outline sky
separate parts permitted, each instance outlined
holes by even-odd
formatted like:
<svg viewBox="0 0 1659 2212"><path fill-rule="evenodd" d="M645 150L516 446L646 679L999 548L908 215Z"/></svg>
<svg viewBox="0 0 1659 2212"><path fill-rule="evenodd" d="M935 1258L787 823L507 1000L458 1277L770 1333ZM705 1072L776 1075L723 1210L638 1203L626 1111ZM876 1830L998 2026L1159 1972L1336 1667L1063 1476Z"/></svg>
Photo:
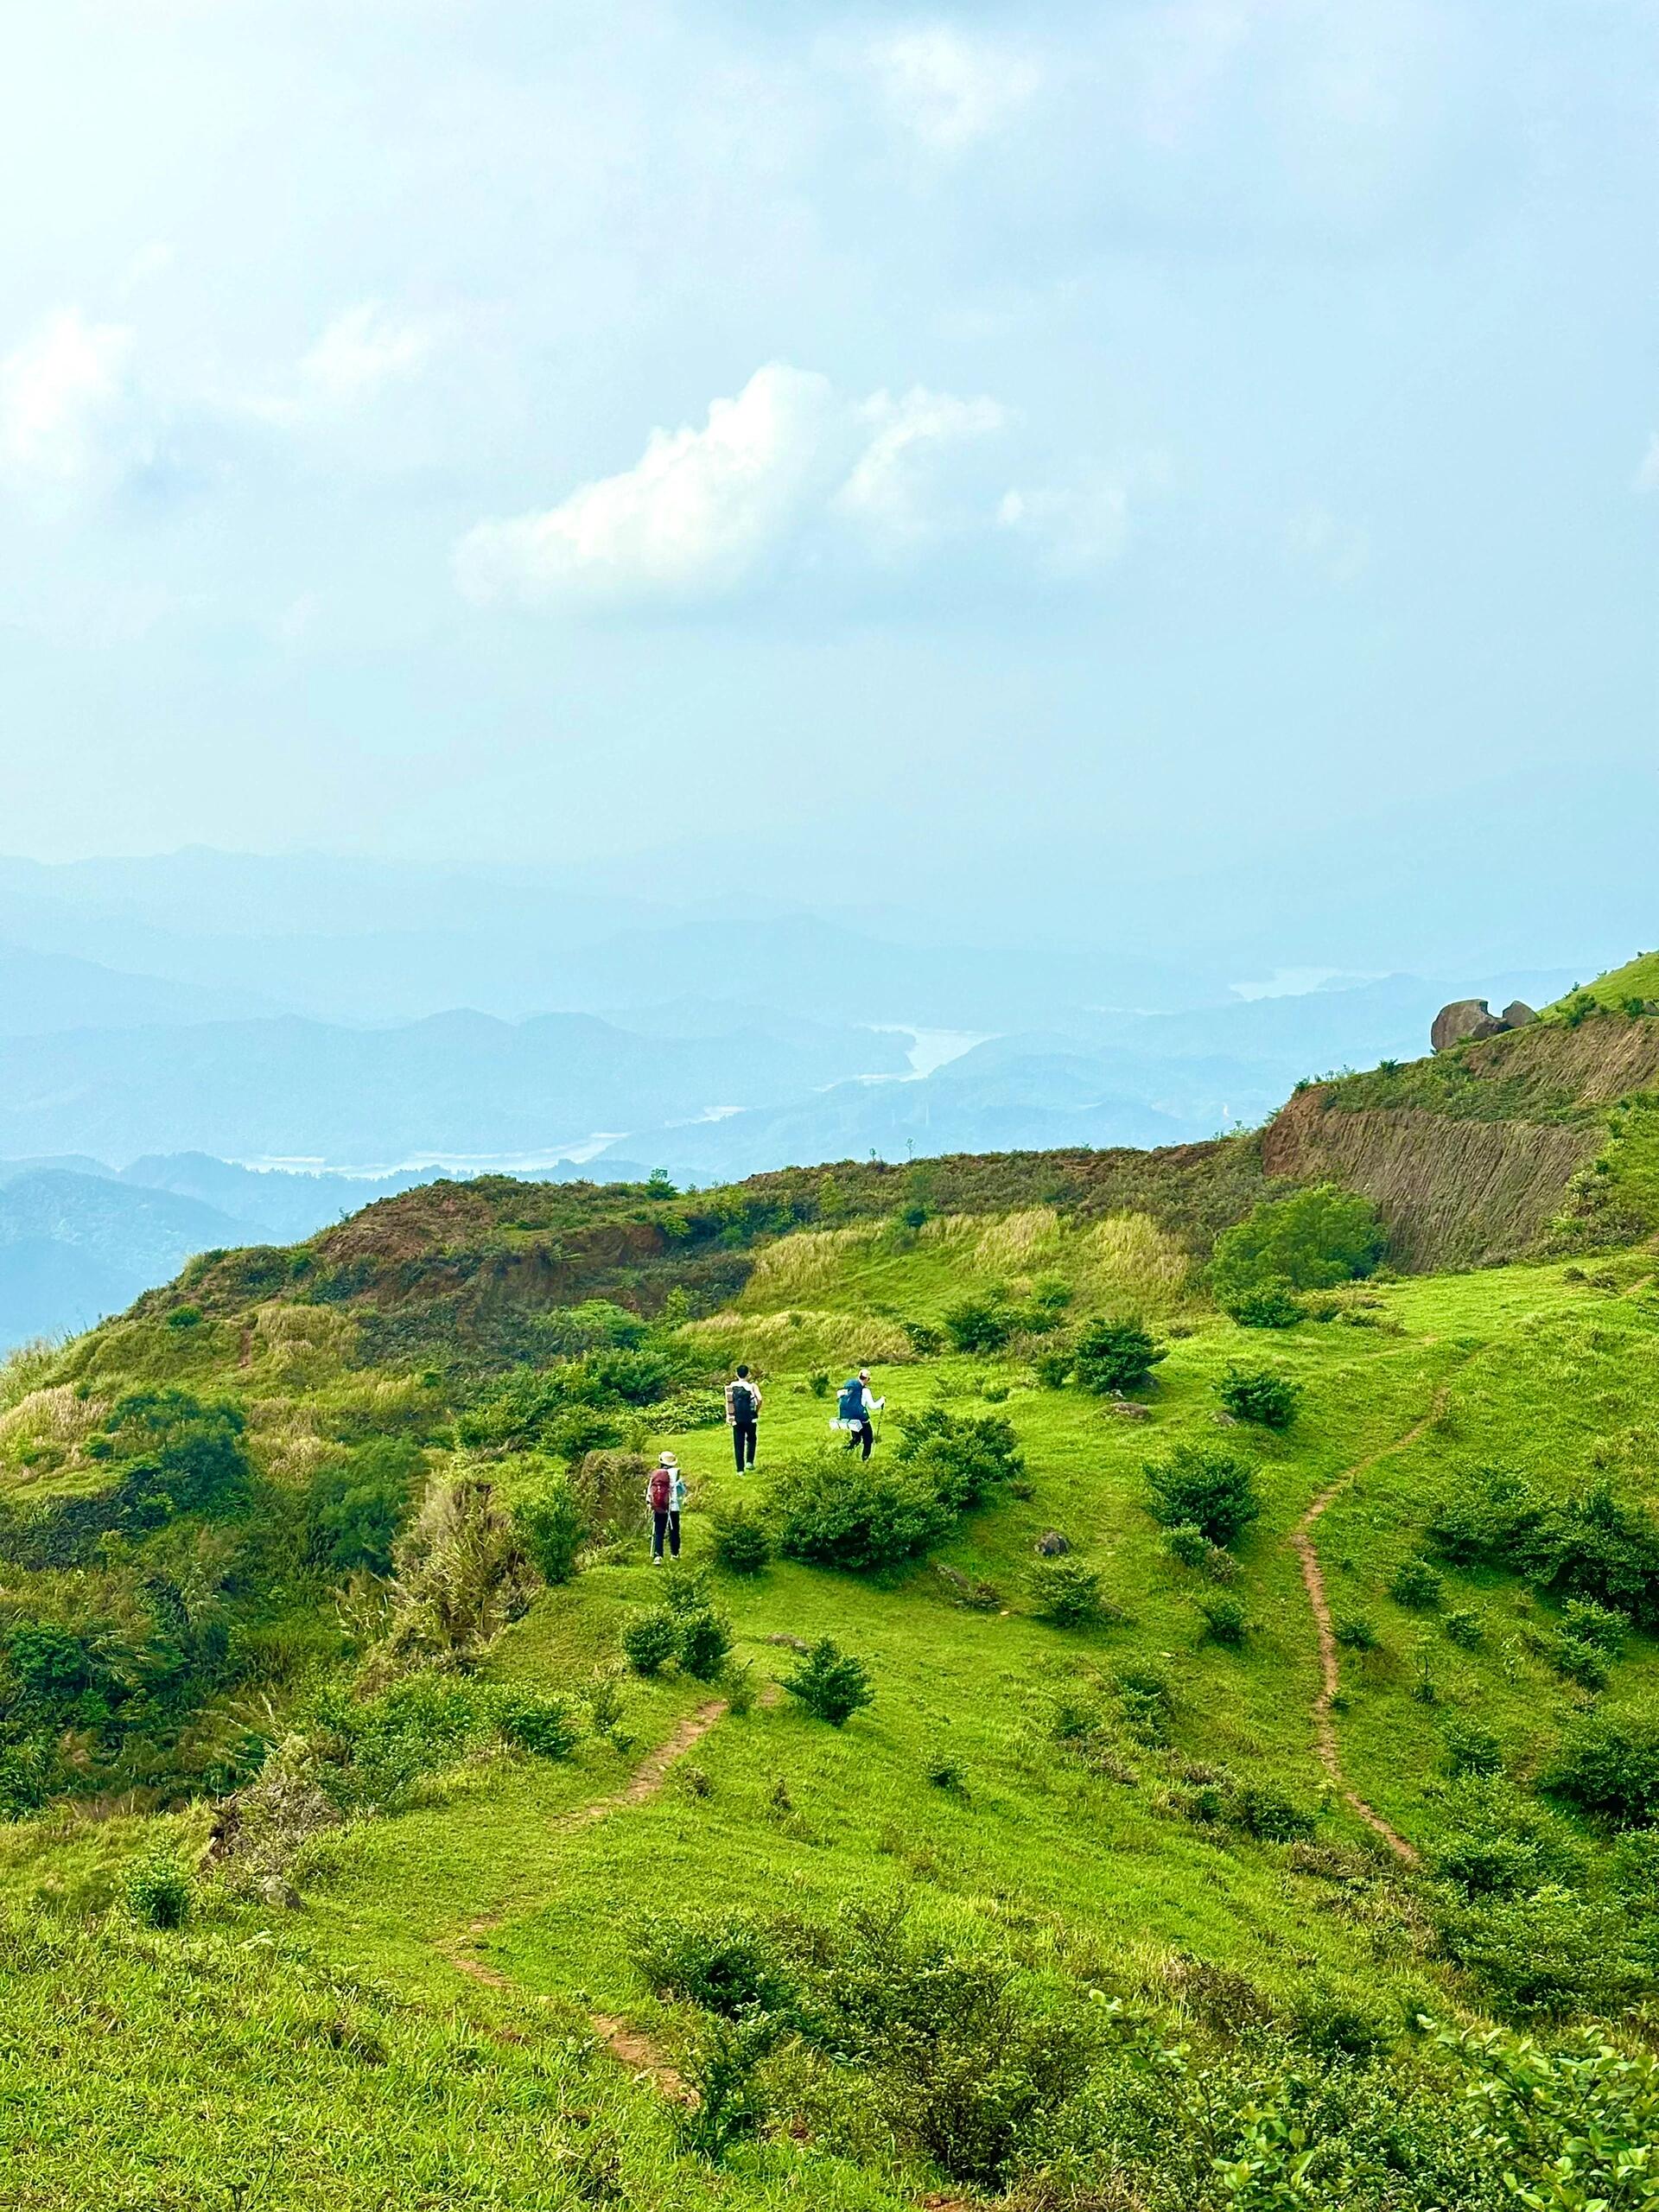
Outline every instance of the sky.
<svg viewBox="0 0 1659 2212"><path fill-rule="evenodd" d="M639 864L671 848L688 894L732 887L1039 903L1064 879L1075 914L1097 880L1169 887L1439 824L1528 823L1537 852L1584 798L1659 827L1654 737L1659 460L1659 9L1638 0L1140 0L855 7L824 0L60 0L16 14L0 99L0 850L46 860L209 846L406 859ZM1593 887L1594 851L1560 855Z"/></svg>

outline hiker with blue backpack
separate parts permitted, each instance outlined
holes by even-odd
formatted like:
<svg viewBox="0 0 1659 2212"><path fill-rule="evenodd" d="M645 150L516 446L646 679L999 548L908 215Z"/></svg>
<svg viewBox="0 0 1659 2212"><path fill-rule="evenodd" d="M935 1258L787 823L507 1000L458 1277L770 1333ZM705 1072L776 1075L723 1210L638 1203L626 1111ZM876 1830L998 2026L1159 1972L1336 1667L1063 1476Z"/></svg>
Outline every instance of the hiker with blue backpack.
<svg viewBox="0 0 1659 2212"><path fill-rule="evenodd" d="M839 1395L836 1425L848 1432L847 1449L853 1450L861 1446L861 1458L868 1462L875 1440L873 1414L885 1406L885 1397L874 1398L870 1391L870 1372L866 1367L843 1384Z"/></svg>

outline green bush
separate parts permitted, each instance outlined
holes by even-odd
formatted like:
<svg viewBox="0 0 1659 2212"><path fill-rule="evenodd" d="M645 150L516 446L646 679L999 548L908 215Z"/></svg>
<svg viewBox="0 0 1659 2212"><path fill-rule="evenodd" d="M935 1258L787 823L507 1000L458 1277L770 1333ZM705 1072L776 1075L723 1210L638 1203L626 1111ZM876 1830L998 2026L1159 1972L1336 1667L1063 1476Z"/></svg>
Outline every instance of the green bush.
<svg viewBox="0 0 1659 2212"><path fill-rule="evenodd" d="M317 1470L305 1502L308 1555L321 1566L340 1575L364 1569L383 1578L391 1573L394 1547L408 1519L423 1459L419 1449L407 1440L385 1437L370 1440Z"/></svg>
<svg viewBox="0 0 1659 2212"><path fill-rule="evenodd" d="M756 2134L770 2116L771 2104L760 2071L783 2032L778 2024L762 2013L733 2020L715 2016L701 2024L681 2068L692 2100L677 2110L673 2129L680 2148L714 2164L721 2164L729 2149Z"/></svg>
<svg viewBox="0 0 1659 2212"><path fill-rule="evenodd" d="M1562 1634L1593 1646L1612 1660L1621 1656L1631 1626L1626 1615L1590 1599L1571 1599L1562 1610Z"/></svg>
<svg viewBox="0 0 1659 2212"><path fill-rule="evenodd" d="M1256 1783L1241 1786L1236 1793L1232 1817L1246 1833L1261 1840L1281 1842L1306 1840L1316 1832L1316 1821L1313 1815L1268 1784Z"/></svg>
<svg viewBox="0 0 1659 2212"><path fill-rule="evenodd" d="M638 1939L633 1956L646 1982L657 1996L693 2004L721 2017L734 2020L756 2012L789 2016L796 2011L799 1992L794 1973L770 1930L749 1917L741 1915L678 1923L655 1922Z"/></svg>
<svg viewBox="0 0 1659 2212"><path fill-rule="evenodd" d="M1478 1649L1484 1641L1484 1626L1481 1615L1472 1607L1454 1608L1444 1615L1442 1624L1444 1633L1453 1644L1463 1649Z"/></svg>
<svg viewBox="0 0 1659 2212"><path fill-rule="evenodd" d="M945 1340L943 1332L931 1324L918 1319L906 1319L900 1325L913 1352L920 1358L929 1358L935 1356L943 1349ZM829 1378L825 1376L825 1392L817 1395L827 1395Z"/></svg>
<svg viewBox="0 0 1659 2212"><path fill-rule="evenodd" d="M1541 1782L1546 1789L1583 1811L1604 1816L1619 1827L1640 1827L1659 1821L1659 1713L1597 1711L1570 1724Z"/></svg>
<svg viewBox="0 0 1659 2212"><path fill-rule="evenodd" d="M1500 1775L1504 1768L1501 1742L1493 1732L1478 1721L1456 1714L1449 1716L1442 1727L1446 1770L1454 1777L1490 1777Z"/></svg>
<svg viewBox="0 0 1659 2212"><path fill-rule="evenodd" d="M569 1707L559 1698L513 1688L501 1694L497 1705L498 1724L502 1736L511 1744L537 1757L551 1760L568 1758L581 1733Z"/></svg>
<svg viewBox="0 0 1659 2212"><path fill-rule="evenodd" d="M1105 1596L1099 1572L1075 1557L1065 1556L1041 1560L1032 1571L1027 1582L1036 1615L1056 1626L1071 1629L1093 1627L1121 1620L1124 1616Z"/></svg>
<svg viewBox="0 0 1659 2212"><path fill-rule="evenodd" d="M840 1650L832 1639L823 1638L812 1649L792 1674L783 1679L783 1688L816 1717L840 1728L856 1712L874 1702L874 1691L868 1672L858 1659Z"/></svg>
<svg viewBox="0 0 1659 2212"><path fill-rule="evenodd" d="M623 1628L620 1641L625 1656L634 1670L644 1676L655 1676L677 1656L677 1635L674 1618L664 1610L639 1614Z"/></svg>
<svg viewBox="0 0 1659 2212"><path fill-rule="evenodd" d="M1612 1669L1607 1655L1599 1645L1564 1633L1553 1639L1548 1654L1557 1670L1567 1679L1588 1690L1597 1691L1605 1687Z"/></svg>
<svg viewBox="0 0 1659 2212"><path fill-rule="evenodd" d="M963 1299L947 1309L942 1316L944 1330L954 1349L963 1353L993 1354L1004 1349L1015 1330L1019 1318L1005 1302L989 1297L975 1295Z"/></svg>
<svg viewBox="0 0 1659 2212"><path fill-rule="evenodd" d="M1170 1557L1218 1582L1230 1582L1238 1572L1237 1561L1224 1548L1213 1542L1202 1528L1188 1522L1168 1528L1166 1533L1163 1547Z"/></svg>
<svg viewBox="0 0 1659 2212"><path fill-rule="evenodd" d="M1073 1354L1070 1345L1058 1344L1046 1349L1038 1354L1033 1362L1033 1372L1040 1388L1059 1389L1065 1387L1072 1371Z"/></svg>
<svg viewBox="0 0 1659 2212"><path fill-rule="evenodd" d="M1224 1230L1217 1239L1211 1267L1211 1282L1218 1301L1230 1311L1240 1299L1276 1281L1294 1290L1321 1290L1372 1272L1382 1258L1386 1240L1375 1207L1370 1200L1328 1183L1281 1198L1263 1200L1242 1221Z"/></svg>
<svg viewBox="0 0 1659 2212"><path fill-rule="evenodd" d="M520 1497L513 1507L513 1520L524 1554L546 1584L556 1586L569 1580L575 1572L577 1557L588 1534L583 1506L570 1477L562 1473L548 1473L535 1490Z"/></svg>
<svg viewBox="0 0 1659 2212"><path fill-rule="evenodd" d="M1486 1563L1504 1566L1563 1599L1577 1599L1620 1614L1646 1630L1659 1628L1659 1524L1644 1502L1623 1497L1605 1482L1564 1498L1548 1497L1511 1471L1482 1469L1438 1515L1430 1531L1438 1548L1456 1565Z"/></svg>
<svg viewBox="0 0 1659 2212"><path fill-rule="evenodd" d="M1198 1610L1205 1623L1205 1639L1226 1646L1236 1648L1245 1643L1249 1630L1248 1618L1243 1603L1231 1594L1223 1592L1198 1601Z"/></svg>
<svg viewBox="0 0 1659 2212"><path fill-rule="evenodd" d="M1418 1610L1433 1610L1440 1605L1443 1593L1443 1584L1440 1577L1428 1562L1413 1556L1402 1562L1389 1583L1389 1595L1402 1605Z"/></svg>
<svg viewBox="0 0 1659 2212"><path fill-rule="evenodd" d="M1247 1370L1236 1364L1230 1367L1217 1388L1222 1406L1237 1419L1279 1431L1293 1424L1304 1391L1300 1383L1272 1369Z"/></svg>
<svg viewBox="0 0 1659 2212"><path fill-rule="evenodd" d="M1154 1516L1168 1527L1193 1525L1217 1546L1232 1543L1262 1511L1251 1462L1219 1445L1184 1443L1175 1446L1165 1459L1147 1462L1145 1472Z"/></svg>
<svg viewBox="0 0 1659 2212"><path fill-rule="evenodd" d="M1561 2017L1585 2011L1615 2012L1640 1988L1646 1977L1624 1948L1625 1924L1618 1910L1559 1886L1548 1886L1526 1894L1484 1897L1440 1915L1439 1935L1446 1954L1482 1984L1497 2010L1513 2015ZM1590 2206L1592 2200L1568 2198L1564 2201Z"/></svg>
<svg viewBox="0 0 1659 2212"><path fill-rule="evenodd" d="M1222 1301L1225 1311L1241 1327L1278 1330L1296 1326L1304 1318L1304 1312L1289 1284L1280 1278L1272 1278L1236 1293Z"/></svg>
<svg viewBox="0 0 1659 2212"><path fill-rule="evenodd" d="M876 1472L833 1448L813 1464L791 1473L773 1485L769 1503L779 1553L788 1559L865 1573L898 1565L923 1553L948 1533L953 1517L922 1471L906 1466Z"/></svg>
<svg viewBox="0 0 1659 2212"><path fill-rule="evenodd" d="M721 1673L733 1643L732 1624L726 1617L708 1607L683 1612L675 1618L675 1656L683 1671L695 1679L711 1682Z"/></svg>
<svg viewBox="0 0 1659 2212"><path fill-rule="evenodd" d="M1374 1624L1365 1616L1338 1617L1334 1624L1333 1633L1338 1645L1363 1653L1373 1652L1380 1649L1380 1638Z"/></svg>
<svg viewBox="0 0 1659 2212"><path fill-rule="evenodd" d="M147 1853L130 1865L122 1877L121 1894L129 1912L141 1925L158 1929L173 1929L181 1927L189 1917L193 1899L193 1885L189 1874L175 1854L161 1848Z"/></svg>
<svg viewBox="0 0 1659 2212"><path fill-rule="evenodd" d="M901 1416L895 1459L912 1475L928 1483L940 1503L954 1514L977 1508L1023 1472L1024 1464L1012 1425L1002 1416L962 1417L935 1405L915 1415Z"/></svg>
<svg viewBox="0 0 1659 2212"><path fill-rule="evenodd" d="M772 1540L764 1520L751 1509L741 1503L723 1510L711 1516L711 1548L715 1562L728 1572L743 1575L757 1574L767 1567L772 1556Z"/></svg>
<svg viewBox="0 0 1659 2212"><path fill-rule="evenodd" d="M1145 1383L1153 1367L1167 1357L1167 1349L1158 1345L1138 1321L1102 1316L1085 1324L1076 1338L1072 1363L1080 1387L1102 1395L1137 1388Z"/></svg>

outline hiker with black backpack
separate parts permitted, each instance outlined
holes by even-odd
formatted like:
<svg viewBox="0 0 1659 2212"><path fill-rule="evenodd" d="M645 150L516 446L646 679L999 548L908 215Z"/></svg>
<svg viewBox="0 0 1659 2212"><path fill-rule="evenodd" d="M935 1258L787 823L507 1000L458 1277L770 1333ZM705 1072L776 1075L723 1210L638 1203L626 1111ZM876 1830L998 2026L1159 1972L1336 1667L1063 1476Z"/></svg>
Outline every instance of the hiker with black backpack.
<svg viewBox="0 0 1659 2212"><path fill-rule="evenodd" d="M836 1425L848 1431L847 1447L849 1451L861 1447L861 1458L868 1462L875 1440L873 1414L885 1406L885 1398L874 1398L870 1388L870 1373L867 1367L842 1385L839 1396Z"/></svg>
<svg viewBox="0 0 1659 2212"><path fill-rule="evenodd" d="M674 1453L664 1450L647 1482L645 1498L652 1517L652 1560L654 1567L662 1565L665 1539L673 1558L679 1558L681 1545L681 1516L687 1488Z"/></svg>
<svg viewBox="0 0 1659 2212"><path fill-rule="evenodd" d="M758 1436L758 1419L763 1398L747 1363L738 1364L734 1378L725 1388L726 1420L733 1433L736 1471L741 1474L754 1466Z"/></svg>

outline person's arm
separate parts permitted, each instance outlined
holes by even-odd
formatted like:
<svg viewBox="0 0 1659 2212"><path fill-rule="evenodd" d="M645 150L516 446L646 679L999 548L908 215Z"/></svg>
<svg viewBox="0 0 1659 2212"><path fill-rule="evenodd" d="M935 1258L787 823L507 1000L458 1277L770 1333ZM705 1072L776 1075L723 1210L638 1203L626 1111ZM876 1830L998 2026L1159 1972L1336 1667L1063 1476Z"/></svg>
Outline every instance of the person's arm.
<svg viewBox="0 0 1659 2212"><path fill-rule="evenodd" d="M763 1403L763 1395L758 1384L751 1381L753 1414L758 1416Z"/></svg>

